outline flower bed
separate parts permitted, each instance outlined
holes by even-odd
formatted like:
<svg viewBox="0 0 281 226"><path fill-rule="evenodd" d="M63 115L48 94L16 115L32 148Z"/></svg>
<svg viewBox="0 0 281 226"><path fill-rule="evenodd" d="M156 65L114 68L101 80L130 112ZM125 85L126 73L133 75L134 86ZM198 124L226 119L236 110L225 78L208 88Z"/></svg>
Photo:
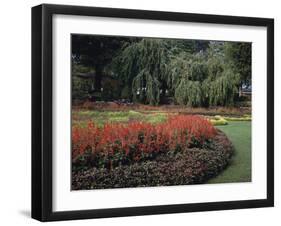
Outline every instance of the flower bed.
<svg viewBox="0 0 281 226"><path fill-rule="evenodd" d="M212 138L214 138L217 132L210 122L205 118L198 116L177 115L169 117L166 122L154 125L150 123L136 122L125 124L116 123L112 124L106 124L102 127L96 126L93 122L89 122L87 127L73 127L72 132L72 160L74 170L84 169L88 167L106 168L111 169L117 166L130 164L141 161L155 159L158 154L165 153L174 153L179 152L188 148L196 147L200 148L209 144Z"/></svg>
<svg viewBox="0 0 281 226"><path fill-rule="evenodd" d="M111 170L107 168L99 168L93 167L86 170L73 171L72 176L72 190L91 189L119 188L128 187L161 186L176 185L199 184L215 176L225 168L229 162L233 153L233 147L231 143L228 139L222 132L218 131L216 135L213 138L213 142L209 145L208 149L204 148L188 148L180 152L167 154L168 153L162 153L156 156L156 159L138 162L127 165L120 165Z"/></svg>

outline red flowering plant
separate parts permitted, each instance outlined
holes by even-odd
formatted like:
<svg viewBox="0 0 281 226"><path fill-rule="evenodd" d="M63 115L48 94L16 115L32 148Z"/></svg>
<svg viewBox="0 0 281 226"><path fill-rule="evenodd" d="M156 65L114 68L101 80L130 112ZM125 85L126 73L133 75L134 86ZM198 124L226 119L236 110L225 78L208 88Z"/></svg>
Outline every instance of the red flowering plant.
<svg viewBox="0 0 281 226"><path fill-rule="evenodd" d="M100 127L96 126L91 120L86 128L74 126L72 130L72 158L74 165L81 165L100 167L105 167L110 169L118 165L131 163L154 158L160 153L174 153L192 147L201 147L210 141L216 135L217 131L208 120L200 116L193 116L179 115L169 117L165 123L154 124L142 122L132 122L127 124L113 123L107 123Z"/></svg>

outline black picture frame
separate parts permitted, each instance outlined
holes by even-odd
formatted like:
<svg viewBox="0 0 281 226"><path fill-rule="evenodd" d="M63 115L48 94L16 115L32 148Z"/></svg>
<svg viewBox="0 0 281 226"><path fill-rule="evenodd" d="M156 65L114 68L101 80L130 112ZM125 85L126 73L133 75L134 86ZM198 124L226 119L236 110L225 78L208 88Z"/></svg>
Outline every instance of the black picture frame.
<svg viewBox="0 0 281 226"><path fill-rule="evenodd" d="M199 211L222 210L247 208L268 207L274 206L274 20L265 18L209 15L170 12L150 11L109 8L57 5L43 4L32 8L32 218L42 221L50 221L95 218L116 217L142 215L157 214L162 214ZM235 25L260 26L267 28L267 198L263 199L240 201L210 202L206 203L184 204L177 204L153 206L84 210L78 210L58 212L53 212L52 207L52 96L52 17L56 14L107 17L118 18L139 19L204 23Z"/></svg>

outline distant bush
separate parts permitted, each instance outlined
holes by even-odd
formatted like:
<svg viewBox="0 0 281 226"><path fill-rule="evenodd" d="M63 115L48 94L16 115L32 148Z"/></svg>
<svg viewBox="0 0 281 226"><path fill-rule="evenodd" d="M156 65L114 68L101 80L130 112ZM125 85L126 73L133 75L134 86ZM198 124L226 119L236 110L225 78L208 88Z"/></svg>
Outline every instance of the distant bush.
<svg viewBox="0 0 281 226"><path fill-rule="evenodd" d="M215 120L212 119L210 120L213 125L216 126L223 125L227 125L228 123L225 119L221 118L223 119Z"/></svg>
<svg viewBox="0 0 281 226"><path fill-rule="evenodd" d="M228 121L251 121L252 120L251 116L247 115L246 115L242 117L226 117L224 118Z"/></svg>
<svg viewBox="0 0 281 226"><path fill-rule="evenodd" d="M228 124L227 120L224 120L226 119L221 116L217 115L215 116L211 119L210 120L211 123L216 126L221 125L226 125Z"/></svg>
<svg viewBox="0 0 281 226"><path fill-rule="evenodd" d="M210 121L214 126L223 125L227 125L228 123L228 121L251 121L252 119L250 115L245 115L242 117L229 117L227 116L223 117L219 115L218 115L214 116L214 117L210 119Z"/></svg>

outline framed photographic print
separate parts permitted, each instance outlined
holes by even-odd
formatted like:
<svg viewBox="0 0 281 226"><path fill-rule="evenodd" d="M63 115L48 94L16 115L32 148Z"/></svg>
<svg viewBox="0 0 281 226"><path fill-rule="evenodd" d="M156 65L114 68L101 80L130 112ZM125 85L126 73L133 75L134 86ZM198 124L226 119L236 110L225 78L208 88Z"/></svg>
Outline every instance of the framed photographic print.
<svg viewBox="0 0 281 226"><path fill-rule="evenodd" d="M273 19L152 11L43 4L32 8L32 217L41 221L47 221L126 216L246 208L269 207L274 205L274 25Z"/></svg>

